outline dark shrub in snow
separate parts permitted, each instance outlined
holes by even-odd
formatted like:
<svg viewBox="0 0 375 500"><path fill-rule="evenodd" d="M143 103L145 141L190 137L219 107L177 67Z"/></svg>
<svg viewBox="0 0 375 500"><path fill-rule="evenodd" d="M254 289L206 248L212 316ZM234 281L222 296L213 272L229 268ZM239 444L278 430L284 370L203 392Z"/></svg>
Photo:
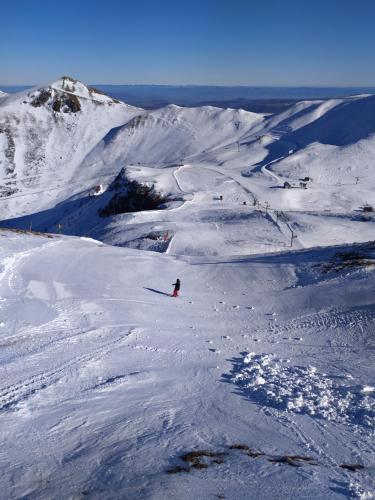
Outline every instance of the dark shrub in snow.
<svg viewBox="0 0 375 500"><path fill-rule="evenodd" d="M133 212L147 210L153 210L158 208L167 201L167 198L155 190L154 186L143 185L136 181L129 181L126 176L126 170L122 169L120 173L113 182L109 188L110 191L120 191L115 194L106 206L99 210L99 216L106 217L112 215L129 212Z"/></svg>

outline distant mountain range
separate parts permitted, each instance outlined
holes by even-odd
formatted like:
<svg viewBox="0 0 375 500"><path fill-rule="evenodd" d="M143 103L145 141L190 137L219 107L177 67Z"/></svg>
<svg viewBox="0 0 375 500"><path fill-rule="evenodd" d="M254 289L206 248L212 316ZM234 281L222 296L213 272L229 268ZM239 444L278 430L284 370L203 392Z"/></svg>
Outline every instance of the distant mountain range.
<svg viewBox="0 0 375 500"><path fill-rule="evenodd" d="M202 86L188 85L184 86L172 85L120 85L92 84L96 88L114 98L132 105L149 109L155 109L170 104L185 106L210 105L221 107L241 108L249 111L274 113L280 111L296 101L304 99L322 99L343 97L356 94L375 93L375 87L260 87L240 86L236 87L218 86ZM0 86L0 89L7 93L15 93L29 89L33 86Z"/></svg>

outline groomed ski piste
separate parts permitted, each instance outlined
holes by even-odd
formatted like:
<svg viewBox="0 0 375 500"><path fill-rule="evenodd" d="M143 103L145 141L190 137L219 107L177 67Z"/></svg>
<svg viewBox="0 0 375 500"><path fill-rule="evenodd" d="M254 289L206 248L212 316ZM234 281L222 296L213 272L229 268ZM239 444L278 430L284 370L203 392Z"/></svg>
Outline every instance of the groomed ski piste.
<svg viewBox="0 0 375 500"><path fill-rule="evenodd" d="M13 188L0 199L3 214L0 232L0 338L2 374L0 384L1 498L184 499L375 498L375 411L374 334L375 318L375 240L373 215L361 207L375 203L371 171L374 154L373 96L299 103L280 115L266 116L234 110L168 107L148 112L110 101L97 106L82 84L68 91L83 97L80 112L60 114L42 106L27 108L30 95L3 97L0 104L2 124L4 189ZM153 186L168 199L161 208L100 217L120 183L132 180ZM33 142L27 143L17 127L18 106L36 128L47 117L56 123L55 140L30 156ZM105 116L100 139L88 128ZM170 297L176 277L182 281L180 297ZM79 144L80 123L86 127L87 144ZM66 170L55 162L69 150ZM50 86L60 94L65 87L60 81ZM29 157L39 161L28 170ZM298 184L308 176L307 189ZM37 123L29 117L36 111Z"/></svg>

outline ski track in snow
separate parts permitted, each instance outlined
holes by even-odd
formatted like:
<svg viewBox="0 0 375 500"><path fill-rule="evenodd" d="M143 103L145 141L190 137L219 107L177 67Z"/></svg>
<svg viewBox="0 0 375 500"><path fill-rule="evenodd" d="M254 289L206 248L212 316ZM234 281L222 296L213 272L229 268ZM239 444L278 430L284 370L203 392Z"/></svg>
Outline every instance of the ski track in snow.
<svg viewBox="0 0 375 500"><path fill-rule="evenodd" d="M86 355L80 356L70 360L52 370L35 375L17 384L0 389L0 411L11 408L24 401L31 396L40 391L57 383L62 376L75 365L79 365L86 364L100 358L105 354L118 347L131 333L131 330L129 333L120 335L118 338L102 345L99 349L96 349ZM80 336L88 332L80 332ZM58 345L64 341L59 340ZM91 329L89 333L93 333ZM69 339L71 342L71 335Z"/></svg>

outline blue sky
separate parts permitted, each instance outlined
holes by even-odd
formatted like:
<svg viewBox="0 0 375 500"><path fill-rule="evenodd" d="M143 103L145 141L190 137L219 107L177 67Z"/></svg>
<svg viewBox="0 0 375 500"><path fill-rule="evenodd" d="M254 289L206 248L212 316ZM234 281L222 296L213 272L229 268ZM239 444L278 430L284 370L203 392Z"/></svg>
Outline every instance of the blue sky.
<svg viewBox="0 0 375 500"><path fill-rule="evenodd" d="M45 0L2 0L0 10L1 21L0 38L0 85L43 83L66 74L89 83L202 84L227 85L314 86L375 86L375 0L131 0L84 0L53 2Z"/></svg>

